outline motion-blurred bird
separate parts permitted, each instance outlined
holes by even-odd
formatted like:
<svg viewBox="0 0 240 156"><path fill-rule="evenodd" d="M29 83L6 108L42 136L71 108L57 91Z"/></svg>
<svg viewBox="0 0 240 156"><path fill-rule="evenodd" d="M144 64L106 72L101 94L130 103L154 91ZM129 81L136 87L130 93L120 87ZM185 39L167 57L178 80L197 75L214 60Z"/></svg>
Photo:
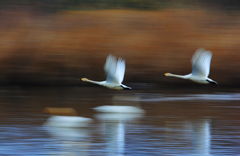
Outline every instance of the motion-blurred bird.
<svg viewBox="0 0 240 156"><path fill-rule="evenodd" d="M209 84L209 83L213 84L217 84L217 82L209 78L208 77L210 70L210 66L212 55L213 54L209 51L205 51L207 50L200 48L202 49L197 49L195 53L192 58L192 73L185 75L179 75L168 73L163 74L166 76L181 78L184 79L188 79L195 82L203 84Z"/></svg>
<svg viewBox="0 0 240 156"><path fill-rule="evenodd" d="M81 78L81 80L87 82L95 84L106 87L112 89L121 90L126 89L130 89L132 88L127 86L123 84L122 85L123 78L124 80L125 68L125 61L121 58L116 59L116 57L109 55L106 60L106 62L104 68L106 75L106 80L104 81L96 81L90 80L86 78Z"/></svg>

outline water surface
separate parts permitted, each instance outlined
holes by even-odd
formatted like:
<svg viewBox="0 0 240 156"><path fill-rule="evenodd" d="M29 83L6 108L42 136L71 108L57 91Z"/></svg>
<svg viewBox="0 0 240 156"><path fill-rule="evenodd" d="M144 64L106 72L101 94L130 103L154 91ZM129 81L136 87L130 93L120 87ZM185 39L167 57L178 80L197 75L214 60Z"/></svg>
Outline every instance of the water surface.
<svg viewBox="0 0 240 156"><path fill-rule="evenodd" d="M236 90L228 92L199 92L188 90L181 92L163 91L165 90L145 91L140 90L134 91L112 91L101 88L83 88L79 87L70 88L0 88L0 116L1 120L0 127L0 155L80 155L119 156L130 155L134 156L149 155L187 155L212 156L240 155L240 119L239 115L240 109L240 93ZM43 112L46 107L56 107L60 108L67 107L75 109L79 116L91 118L92 122L86 126L81 128L61 127L49 126L45 124L48 119L55 114L50 114ZM145 111L143 113L98 113L92 109L103 105L124 105L137 107Z"/></svg>

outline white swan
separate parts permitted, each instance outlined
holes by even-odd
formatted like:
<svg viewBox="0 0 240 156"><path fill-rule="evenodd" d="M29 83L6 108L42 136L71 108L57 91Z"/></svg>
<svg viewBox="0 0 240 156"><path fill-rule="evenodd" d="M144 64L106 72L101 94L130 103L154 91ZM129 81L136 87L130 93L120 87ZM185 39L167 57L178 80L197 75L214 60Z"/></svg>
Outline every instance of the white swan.
<svg viewBox="0 0 240 156"><path fill-rule="evenodd" d="M106 60L106 62L104 68L106 74L106 78L107 77L105 81L96 81L90 80L86 78L81 78L81 80L87 82L99 85L112 89L120 90L125 89L130 89L132 88L122 84L123 78L124 80L125 68L125 61L122 59L121 58L117 59L113 56L111 55L109 55Z"/></svg>
<svg viewBox="0 0 240 156"><path fill-rule="evenodd" d="M184 79L188 79L195 82L203 84L207 84L211 83L213 84L217 84L217 82L209 78L208 77L210 70L210 65L212 54L210 51L206 51L206 50L201 48L201 49L196 50L196 51L192 58L192 73L185 75L179 75L168 73L163 74L166 76L181 78Z"/></svg>

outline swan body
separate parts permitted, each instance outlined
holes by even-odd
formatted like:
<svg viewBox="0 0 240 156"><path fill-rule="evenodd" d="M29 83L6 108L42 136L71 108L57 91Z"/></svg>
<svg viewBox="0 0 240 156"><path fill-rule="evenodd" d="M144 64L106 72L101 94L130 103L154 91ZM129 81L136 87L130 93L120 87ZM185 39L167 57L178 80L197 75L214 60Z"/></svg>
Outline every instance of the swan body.
<svg viewBox="0 0 240 156"><path fill-rule="evenodd" d="M196 51L192 58L192 73L185 75L180 75L169 73L165 73L164 75L166 76L179 78L183 79L187 79L197 83L204 84L209 84L209 83L213 84L217 84L217 82L209 78L208 78L210 71L210 66L212 55L213 54L209 51L205 51L207 50L201 48Z"/></svg>
<svg viewBox="0 0 240 156"><path fill-rule="evenodd" d="M122 85L123 78L124 80L125 68L125 61L122 59L121 58L117 59L113 56L111 55L109 55L106 60L106 62L104 68L106 74L106 78L107 77L105 81L95 81L85 78L81 78L82 81L95 84L106 87L111 89L120 90L126 89L130 89L132 88L127 86L123 84Z"/></svg>

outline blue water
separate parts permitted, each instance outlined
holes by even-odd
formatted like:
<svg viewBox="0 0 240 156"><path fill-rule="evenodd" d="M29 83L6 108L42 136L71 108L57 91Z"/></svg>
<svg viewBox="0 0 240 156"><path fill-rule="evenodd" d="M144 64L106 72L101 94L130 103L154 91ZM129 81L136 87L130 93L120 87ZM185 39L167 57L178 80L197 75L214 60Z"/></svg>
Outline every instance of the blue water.
<svg viewBox="0 0 240 156"><path fill-rule="evenodd" d="M179 93L169 94L160 93L128 92L113 92L100 89L93 89L94 94L91 94L87 91L85 92L81 89L76 88L65 91L60 91L57 89L41 90L35 89L33 90L13 89L2 90L0 106L1 107L0 114L1 121L0 126L0 155L78 155L82 156L95 155L103 156L107 155L112 156L134 156L157 155L212 156L240 155L240 94L235 93L183 94ZM46 125L46 121L55 114L48 114L43 111L47 107L70 107L75 109L80 116L91 118L92 122L88 125L80 128L66 127L57 127ZM140 108L146 113L140 114L136 113L126 114L122 113L116 114L95 112L92 108L103 105L128 105Z"/></svg>

